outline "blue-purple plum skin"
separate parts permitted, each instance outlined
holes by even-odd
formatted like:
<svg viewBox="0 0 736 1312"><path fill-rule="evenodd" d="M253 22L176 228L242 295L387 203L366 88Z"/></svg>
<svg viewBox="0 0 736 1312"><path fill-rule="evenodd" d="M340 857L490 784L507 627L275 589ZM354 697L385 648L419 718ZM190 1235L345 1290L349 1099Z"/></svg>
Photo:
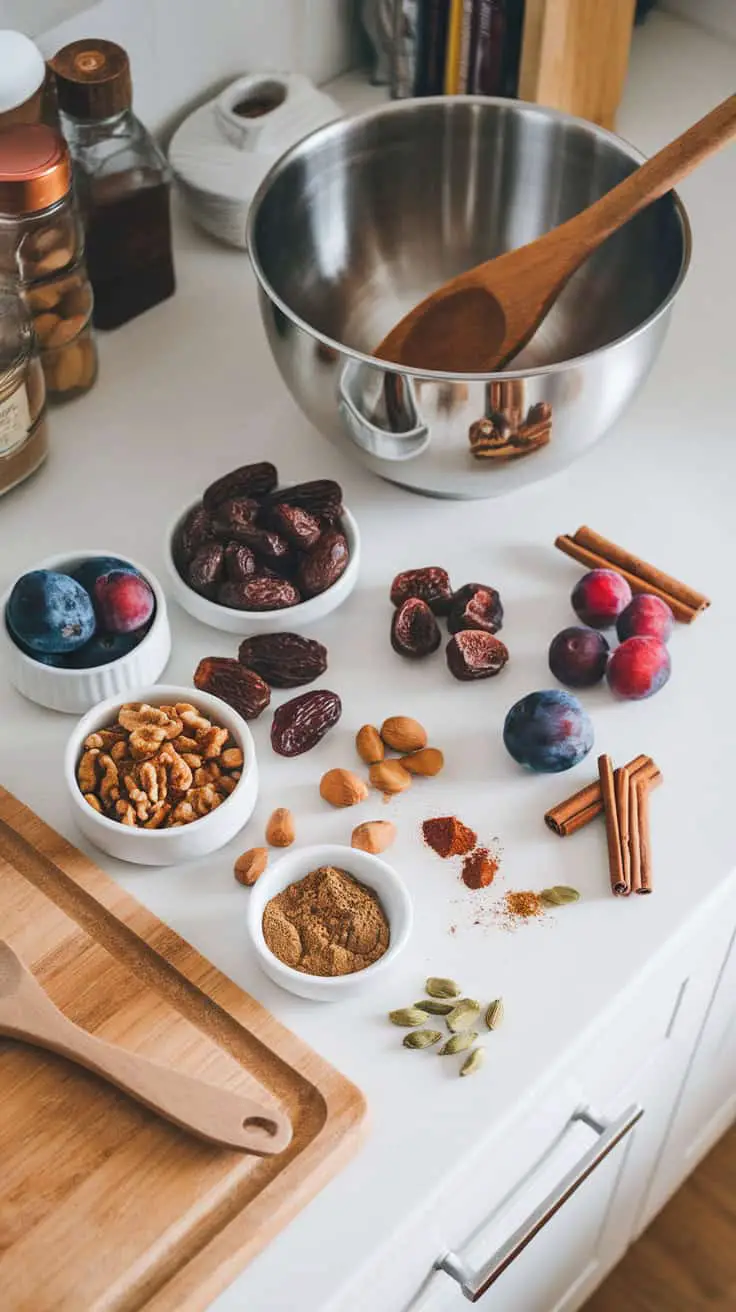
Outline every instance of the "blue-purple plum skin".
<svg viewBox="0 0 736 1312"><path fill-rule="evenodd" d="M530 693L512 706L506 716L503 732L504 743L509 753L518 763L535 772L556 773L568 770L580 763L591 750L594 740L593 726L589 716L575 696L561 690L544 690Z"/></svg>
<svg viewBox="0 0 736 1312"><path fill-rule="evenodd" d="M96 622L91 599L83 587L70 576L55 571L35 570L20 577L13 588L7 605L6 620L11 636L33 655L66 654L86 644L95 632Z"/></svg>

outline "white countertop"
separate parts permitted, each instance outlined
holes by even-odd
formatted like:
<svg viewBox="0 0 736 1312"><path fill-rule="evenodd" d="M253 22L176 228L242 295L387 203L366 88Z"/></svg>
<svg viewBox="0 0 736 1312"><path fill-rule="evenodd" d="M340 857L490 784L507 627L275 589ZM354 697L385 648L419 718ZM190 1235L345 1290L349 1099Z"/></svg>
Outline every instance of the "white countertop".
<svg viewBox="0 0 736 1312"><path fill-rule="evenodd" d="M287 479L329 475L340 480L362 527L364 554L360 585L343 608L309 631L329 646L331 664L322 684L338 691L345 705L341 723L313 753L291 761L275 758L268 743L269 714L253 725L262 769L261 801L243 837L212 857L185 868L148 871L125 866L88 849L101 866L364 1089L372 1112L372 1135L361 1153L213 1305L217 1312L291 1312L297 1299L301 1312L323 1312L336 1292L528 1091L550 1076L553 1065L733 871L736 845L732 818L736 601L733 309L736 302L733 215L736 205L736 151L710 160L681 188L694 228L694 259L659 363L630 411L592 454L555 478L502 500L472 503L432 502L381 483L319 437L297 412L276 373L260 324L247 258L208 240L182 220L178 233L176 298L101 341L101 379L91 395L51 414L53 455L44 471L0 504L0 587L47 553L89 547L136 555L162 576L162 535L173 514L215 476L246 460L273 457ZM248 955L242 922L247 892L232 880L232 860L242 849L260 842L265 819L276 805L293 809L300 841L347 841L357 820L392 817L400 836L390 855L408 883L417 913L413 941L395 971L374 992L333 1006L300 1001L268 982ZM602 687L582 695L595 724L596 747L587 761L567 775L532 777L518 770L502 748L501 727L506 709L523 693L552 684L545 659L549 638L573 619L567 598L578 568L551 547L554 536L586 522L712 596L711 610L672 638L673 675L667 687L648 703L622 705ZM388 586L395 571L428 563L445 565L456 583L486 579L502 592L510 665L496 680L463 686L450 678L441 655L415 667L390 650ZM544 809L593 777L597 750L623 762L643 750L654 755L666 777L652 804L656 891L652 898L615 902L609 895L603 826L594 825L568 841L554 838L541 823ZM619 131L650 153L733 90L734 49L674 20L655 18L637 36ZM456 975L469 995L505 997L508 1016L478 1077L461 1083L443 1062L429 1067L405 1052L384 1013L417 997L427 973ZM415 715L447 756L446 771L384 807L377 798L350 812L333 811L318 799L317 780L330 765L355 766L353 735L359 724L394 713ZM0 687L0 780L81 848L61 786L61 754L72 721L25 702L4 683ZM465 891L454 869L421 846L420 819L451 812L503 846L501 873L492 891ZM510 933L472 920L503 890L565 882L581 889L581 903ZM171 603L174 650L166 678L186 684L204 655L236 655L237 640L198 625ZM359 87L364 104L381 93Z"/></svg>

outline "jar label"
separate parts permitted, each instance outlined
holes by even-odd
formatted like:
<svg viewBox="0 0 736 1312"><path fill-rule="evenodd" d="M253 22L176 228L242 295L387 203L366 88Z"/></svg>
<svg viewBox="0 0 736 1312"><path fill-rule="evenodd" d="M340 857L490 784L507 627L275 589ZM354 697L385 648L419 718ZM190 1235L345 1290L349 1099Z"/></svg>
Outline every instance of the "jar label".
<svg viewBox="0 0 736 1312"><path fill-rule="evenodd" d="M3 401L0 402L0 456L6 455L22 444L26 439L31 428L32 422L26 385L24 383Z"/></svg>

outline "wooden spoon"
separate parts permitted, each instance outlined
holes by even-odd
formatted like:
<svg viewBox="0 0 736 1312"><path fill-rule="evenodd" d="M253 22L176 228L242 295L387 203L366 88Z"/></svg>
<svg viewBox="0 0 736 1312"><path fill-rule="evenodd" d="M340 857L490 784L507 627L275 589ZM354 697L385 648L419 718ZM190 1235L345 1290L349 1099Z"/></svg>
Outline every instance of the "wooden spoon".
<svg viewBox="0 0 736 1312"><path fill-rule="evenodd" d="M282 1151L293 1137L289 1119L281 1112L228 1089L220 1088L99 1039L76 1025L60 1012L8 943L0 940L0 1034L53 1051L94 1072L173 1123L210 1142L267 1156Z"/></svg>
<svg viewBox="0 0 736 1312"><path fill-rule="evenodd" d="M527 343L573 273L604 240L652 202L667 192L706 158L727 143L736 132L736 95L731 96L589 207L535 241L479 265L444 284L413 309L393 328L373 353L380 359L415 368L456 373L486 373L500 369Z"/></svg>

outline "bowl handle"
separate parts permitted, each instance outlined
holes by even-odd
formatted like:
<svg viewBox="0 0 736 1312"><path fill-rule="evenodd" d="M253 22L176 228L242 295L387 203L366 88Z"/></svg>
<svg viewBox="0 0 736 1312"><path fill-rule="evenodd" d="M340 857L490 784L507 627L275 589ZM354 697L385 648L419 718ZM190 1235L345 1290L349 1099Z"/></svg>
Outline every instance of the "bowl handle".
<svg viewBox="0 0 736 1312"><path fill-rule="evenodd" d="M408 376L386 370L378 370L355 361L347 361L340 374L338 384L338 407L346 428L353 442L366 453L379 459L399 462L414 459L426 450L430 441L429 427L422 422L418 413L412 379ZM362 386L368 369L375 384L375 373L380 373L382 381L383 405L386 415L385 424L377 421L378 417L375 411L370 419L362 412L363 399L367 389ZM392 426L392 421L398 424L403 420L411 426L399 429Z"/></svg>

